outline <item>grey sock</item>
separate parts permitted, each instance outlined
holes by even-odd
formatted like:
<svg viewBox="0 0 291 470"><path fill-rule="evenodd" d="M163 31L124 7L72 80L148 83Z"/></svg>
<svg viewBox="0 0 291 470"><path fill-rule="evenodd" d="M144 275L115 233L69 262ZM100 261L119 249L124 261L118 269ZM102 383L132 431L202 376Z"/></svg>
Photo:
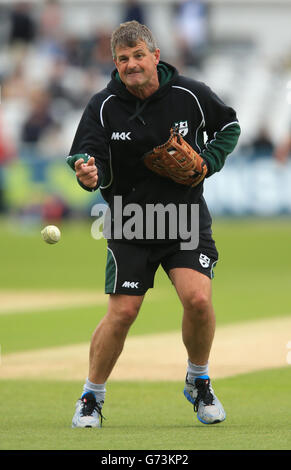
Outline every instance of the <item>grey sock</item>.
<svg viewBox="0 0 291 470"><path fill-rule="evenodd" d="M194 382L195 378L199 377L200 376L208 376L208 362L204 365L199 365L193 364L188 358L187 374L187 378L189 382Z"/></svg>
<svg viewBox="0 0 291 470"><path fill-rule="evenodd" d="M103 384L97 384L93 383L87 378L83 388L83 395L88 392L92 392L95 394L96 400L101 406L103 405L105 398L105 391L106 393L105 383Z"/></svg>

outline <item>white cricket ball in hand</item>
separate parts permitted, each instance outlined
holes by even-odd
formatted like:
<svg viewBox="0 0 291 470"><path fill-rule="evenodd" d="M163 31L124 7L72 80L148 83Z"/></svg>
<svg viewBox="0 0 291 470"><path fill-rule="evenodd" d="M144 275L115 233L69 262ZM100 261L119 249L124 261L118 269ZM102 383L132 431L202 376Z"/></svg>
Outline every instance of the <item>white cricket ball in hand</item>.
<svg viewBox="0 0 291 470"><path fill-rule="evenodd" d="M53 225L47 225L41 232L41 234L44 241L49 244L53 244L57 243L60 239L61 235L59 228Z"/></svg>

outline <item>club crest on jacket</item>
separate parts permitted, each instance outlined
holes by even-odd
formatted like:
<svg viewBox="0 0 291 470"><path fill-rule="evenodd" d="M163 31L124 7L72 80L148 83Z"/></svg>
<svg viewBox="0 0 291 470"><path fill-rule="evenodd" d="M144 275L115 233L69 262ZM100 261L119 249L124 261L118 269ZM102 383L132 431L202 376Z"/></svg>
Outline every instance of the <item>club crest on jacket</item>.
<svg viewBox="0 0 291 470"><path fill-rule="evenodd" d="M183 137L187 135L188 131L188 121L179 121L174 123L174 127L176 127L179 132Z"/></svg>

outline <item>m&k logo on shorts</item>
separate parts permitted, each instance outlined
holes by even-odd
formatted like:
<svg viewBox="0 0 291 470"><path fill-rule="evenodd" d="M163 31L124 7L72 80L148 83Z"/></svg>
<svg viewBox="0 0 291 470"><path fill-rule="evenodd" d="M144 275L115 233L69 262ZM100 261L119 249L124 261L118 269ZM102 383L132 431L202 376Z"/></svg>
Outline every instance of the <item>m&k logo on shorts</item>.
<svg viewBox="0 0 291 470"><path fill-rule="evenodd" d="M188 131L188 122L186 121L179 121L181 122L176 122L175 121L174 126L177 127L179 132L183 137L187 135Z"/></svg>
<svg viewBox="0 0 291 470"><path fill-rule="evenodd" d="M203 268L205 268L209 267L210 263L210 258L205 255L201 253L199 259L199 261Z"/></svg>
<svg viewBox="0 0 291 470"><path fill-rule="evenodd" d="M138 287L139 282L131 281L124 281L124 284L123 282L122 287L130 288L134 288L138 289L139 285Z"/></svg>

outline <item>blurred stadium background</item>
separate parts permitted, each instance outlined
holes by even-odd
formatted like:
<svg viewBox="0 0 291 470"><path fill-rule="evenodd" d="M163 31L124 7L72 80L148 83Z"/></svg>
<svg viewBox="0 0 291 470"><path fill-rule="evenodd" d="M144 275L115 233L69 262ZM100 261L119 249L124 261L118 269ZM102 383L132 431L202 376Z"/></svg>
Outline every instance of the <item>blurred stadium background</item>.
<svg viewBox="0 0 291 470"><path fill-rule="evenodd" d="M110 33L122 21L135 18L148 25L157 37L163 59L176 65L182 73L207 83L219 96L236 109L242 128L242 135L238 146L221 173L208 180L205 186L205 195L213 215L244 215L267 216L291 213L291 169L289 157L289 131L291 134L291 37L289 23L291 12L291 0L185 0L145 0L141 1L111 0L80 1L76 0L41 0L28 2L0 1L0 69L1 91L0 124L0 209L2 214L20 218L25 228L74 216L88 216L92 206L100 196L97 192L93 197L74 185L71 171L65 163L78 121L89 97L106 85L113 67L110 50Z"/></svg>
<svg viewBox="0 0 291 470"><path fill-rule="evenodd" d="M13 449L290 449L290 366L291 340L290 333L291 139L291 0L130 0L60 0L20 2L0 0L0 276L0 370L1 404L0 449ZM205 196L214 219L214 234L222 258L215 272L214 295L219 328L237 326L229 344L222 341L221 371L225 374L229 362L240 375L218 379L214 384L227 406L228 424L211 434L194 425L199 438L189 432L193 419L187 404L177 407L177 397L181 395L180 377L184 378L184 359L176 364L178 346L163 354L139 341L140 350L155 356L153 361L144 360L159 376L168 369L163 361L167 357L171 381L139 384L137 374L145 369L137 351L133 349L133 372L125 359L125 366L136 382L113 381L108 387L105 412L108 422L98 437L71 433L70 424L74 404L87 372L87 351L90 335L105 311L107 299L103 292L106 251L104 239L97 242L90 235L91 209L100 198L99 192L92 194L81 189L65 161L81 114L90 97L106 85L113 67L110 49L110 33L122 21L135 18L148 25L157 37L163 59L177 66L181 73L205 82L236 111L243 130L239 143L221 173L205 181ZM156 288L151 293L130 333L131 337L180 332L179 300L161 269ZM62 227L62 241L53 247L41 241L40 229L51 221ZM240 374L238 367L242 362L245 370L266 369L254 374ZM249 335L256 325L257 336Z"/></svg>

